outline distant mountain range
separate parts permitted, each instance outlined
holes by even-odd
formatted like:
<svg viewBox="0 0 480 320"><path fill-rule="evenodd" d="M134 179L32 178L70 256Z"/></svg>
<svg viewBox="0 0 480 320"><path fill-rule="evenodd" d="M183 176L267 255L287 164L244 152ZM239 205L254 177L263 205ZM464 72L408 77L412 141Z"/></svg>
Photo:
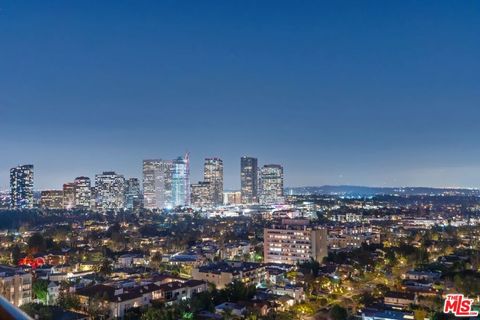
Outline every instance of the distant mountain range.
<svg viewBox="0 0 480 320"><path fill-rule="evenodd" d="M335 186L333 185L326 185L322 186L292 187L285 188L285 195L329 195L352 196L362 196L385 195L385 194L392 195L398 194L399 195L461 195L480 196L480 190L476 189L460 188L443 188L421 187L372 187L362 186L340 185Z"/></svg>

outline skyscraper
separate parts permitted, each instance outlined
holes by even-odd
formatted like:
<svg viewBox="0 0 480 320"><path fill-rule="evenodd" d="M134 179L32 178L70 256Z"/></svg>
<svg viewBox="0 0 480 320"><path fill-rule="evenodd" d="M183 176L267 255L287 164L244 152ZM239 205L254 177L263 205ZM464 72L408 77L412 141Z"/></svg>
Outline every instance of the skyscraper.
<svg viewBox="0 0 480 320"><path fill-rule="evenodd" d="M204 166L204 181L209 183L209 188L210 198L213 205L223 205L223 161L218 158L206 158Z"/></svg>
<svg viewBox="0 0 480 320"><path fill-rule="evenodd" d="M63 201L63 190L44 190L46 191L41 191L40 206L41 208L58 210L64 208Z"/></svg>
<svg viewBox="0 0 480 320"><path fill-rule="evenodd" d="M33 165L24 165L11 168L10 173L11 207L17 209L25 209L32 208L34 203L33 192Z"/></svg>
<svg viewBox="0 0 480 320"><path fill-rule="evenodd" d="M75 184L73 183L65 183L63 186L63 199L64 209L69 210L73 209L75 206Z"/></svg>
<svg viewBox="0 0 480 320"><path fill-rule="evenodd" d="M254 203L258 201L257 197L258 195L257 191L258 175L258 164L257 158L249 157L241 157L241 185L242 203L247 204Z"/></svg>
<svg viewBox="0 0 480 320"><path fill-rule="evenodd" d="M125 205L126 209L131 210L136 210L141 208L142 206L142 200L143 200L141 192L139 179L135 178L129 178L126 182L126 186L125 199L126 203Z"/></svg>
<svg viewBox="0 0 480 320"><path fill-rule="evenodd" d="M96 201L98 209L106 211L109 210L119 210L124 208L125 202L125 180L123 175L118 174L114 172L104 172L101 174L97 174L95 177L95 186L97 201Z"/></svg>
<svg viewBox="0 0 480 320"><path fill-rule="evenodd" d="M260 172L260 204L280 204L284 202L283 193L283 167L280 165L272 164L268 164L263 166Z"/></svg>
<svg viewBox="0 0 480 320"><path fill-rule="evenodd" d="M212 204L210 183L203 181L201 181L196 184L192 184L191 187L191 202L192 206L199 208L203 207L207 207L211 205Z"/></svg>
<svg viewBox="0 0 480 320"><path fill-rule="evenodd" d="M91 182L90 178L81 176L83 177L79 177L75 178L74 182L75 188L75 207L81 209L86 209L90 208L91 200L92 196L91 189Z"/></svg>
<svg viewBox="0 0 480 320"><path fill-rule="evenodd" d="M173 161L169 160L153 159L151 160L143 160L143 187L144 207L147 209L162 209L172 205L171 201L172 197L171 195L172 189L172 171Z"/></svg>
<svg viewBox="0 0 480 320"><path fill-rule="evenodd" d="M190 205L190 182L189 177L190 173L189 166L189 157L188 152L184 157L180 157L174 160L172 166L172 206L186 206Z"/></svg>

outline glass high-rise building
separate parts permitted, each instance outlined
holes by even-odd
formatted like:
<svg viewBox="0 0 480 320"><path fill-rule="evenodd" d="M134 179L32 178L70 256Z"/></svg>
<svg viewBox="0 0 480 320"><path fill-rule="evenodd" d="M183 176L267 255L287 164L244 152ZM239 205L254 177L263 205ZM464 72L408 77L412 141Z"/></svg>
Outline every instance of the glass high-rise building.
<svg viewBox="0 0 480 320"><path fill-rule="evenodd" d="M63 186L63 199L64 209L69 210L73 209L75 206L75 184L73 183L65 183Z"/></svg>
<svg viewBox="0 0 480 320"><path fill-rule="evenodd" d="M179 206L185 206L190 204L190 180L189 157L187 153L184 157L180 157L174 160L168 160L156 159L143 161L143 187L144 207L147 209L161 209Z"/></svg>
<svg viewBox="0 0 480 320"><path fill-rule="evenodd" d="M223 205L223 182L224 178L223 171L223 161L218 158L206 158L204 166L204 181L209 183L209 188L210 198L213 205Z"/></svg>
<svg viewBox="0 0 480 320"><path fill-rule="evenodd" d="M171 183L172 191L172 206L186 206L190 205L190 176L189 161L189 157L188 152L184 157L180 157L174 160L172 166L172 185Z"/></svg>
<svg viewBox="0 0 480 320"><path fill-rule="evenodd" d="M33 171L34 168L33 165L23 165L10 169L10 185L11 207L17 209L26 209L33 208L34 203L33 190L33 181L34 176Z"/></svg>
<svg viewBox="0 0 480 320"><path fill-rule="evenodd" d="M91 187L91 182L90 178L82 176L83 177L79 177L75 178L74 182L75 188L75 207L81 209L86 209L90 208L91 200L92 196Z"/></svg>
<svg viewBox="0 0 480 320"><path fill-rule="evenodd" d="M172 172L173 160L150 159L152 160L143 160L143 204L146 209L162 209L172 205L171 200L172 198L171 194L172 190Z"/></svg>
<svg viewBox="0 0 480 320"><path fill-rule="evenodd" d="M259 199L261 204L280 204L284 202L284 198L283 189L284 185L283 180L283 167L280 165L273 164L269 164L262 167L260 173L260 195Z"/></svg>
<svg viewBox="0 0 480 320"><path fill-rule="evenodd" d="M242 203L247 204L256 203L258 200L258 163L257 158L249 157L241 157L241 191Z"/></svg>
<svg viewBox="0 0 480 320"><path fill-rule="evenodd" d="M125 180L124 176L111 171L112 172L104 172L95 176L95 182L96 198L97 208L104 211L111 210L119 210L125 208Z"/></svg>
<svg viewBox="0 0 480 320"><path fill-rule="evenodd" d="M125 205L126 209L131 210L136 210L141 208L142 206L142 201L143 199L141 191L139 179L135 178L129 178L126 182L126 186L125 199L126 203Z"/></svg>

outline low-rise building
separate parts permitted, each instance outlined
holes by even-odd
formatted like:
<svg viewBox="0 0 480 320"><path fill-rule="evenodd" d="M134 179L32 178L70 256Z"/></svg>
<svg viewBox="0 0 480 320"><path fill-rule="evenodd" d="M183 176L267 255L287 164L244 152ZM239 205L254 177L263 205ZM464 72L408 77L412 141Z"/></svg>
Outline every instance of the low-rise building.
<svg viewBox="0 0 480 320"><path fill-rule="evenodd" d="M440 278L441 277L441 273L436 271L427 271L415 270L411 270L406 272L403 278L407 280L412 280L417 281L421 280L424 281L428 281L432 282Z"/></svg>
<svg viewBox="0 0 480 320"><path fill-rule="evenodd" d="M259 263L243 262L220 262L192 269L192 278L196 280L203 280L215 284L218 289L223 289L226 285L235 281L240 281L248 285L252 284L257 285L266 280L266 270L264 265Z"/></svg>
<svg viewBox="0 0 480 320"><path fill-rule="evenodd" d="M379 244L381 241L380 234L372 233L362 233L360 234L355 234L333 235L328 237L328 244L329 248L333 250L340 249L349 249L360 248L364 244L370 245L371 244Z"/></svg>
<svg viewBox="0 0 480 320"><path fill-rule="evenodd" d="M305 293L302 286L275 286L270 289L271 293L281 296L288 296L292 297L295 301L295 303L298 303L305 300Z"/></svg>
<svg viewBox="0 0 480 320"><path fill-rule="evenodd" d="M244 241L241 241L232 243L225 244L225 245L220 251L220 258L226 260L240 260L245 256L250 254L252 250L252 246L248 242Z"/></svg>
<svg viewBox="0 0 480 320"><path fill-rule="evenodd" d="M141 254L132 253L128 253L122 255L117 258L116 267L121 268L128 268L136 266L141 266L146 264L146 262L145 257Z"/></svg>
<svg viewBox="0 0 480 320"><path fill-rule="evenodd" d="M390 291L385 294L384 299L384 304L391 307L401 309L409 307L412 304L416 304L417 300L416 295L412 293L404 292Z"/></svg>
<svg viewBox="0 0 480 320"><path fill-rule="evenodd" d="M189 280L187 281L174 281L165 283L160 286L161 294L161 298L170 303L177 302L188 299L192 298L193 295L206 291L208 287L207 282L198 280Z"/></svg>
<svg viewBox="0 0 480 320"><path fill-rule="evenodd" d="M150 304L152 300L161 299L162 295L160 287L154 284L134 285L124 285L113 283L109 284L101 284L79 289L75 293L79 298L83 309L88 311L90 304L94 303L98 304L99 309L104 309L110 318L122 318L128 309L145 306Z"/></svg>
<svg viewBox="0 0 480 320"><path fill-rule="evenodd" d="M228 312L232 315L236 317L243 317L243 316L246 312L246 307L237 303L227 302L222 303L222 304L215 306L215 312L218 314L222 315Z"/></svg>
<svg viewBox="0 0 480 320"><path fill-rule="evenodd" d="M407 312L391 310L374 310L366 309L361 312L361 319L364 320L407 320L414 319L414 316L412 312Z"/></svg>

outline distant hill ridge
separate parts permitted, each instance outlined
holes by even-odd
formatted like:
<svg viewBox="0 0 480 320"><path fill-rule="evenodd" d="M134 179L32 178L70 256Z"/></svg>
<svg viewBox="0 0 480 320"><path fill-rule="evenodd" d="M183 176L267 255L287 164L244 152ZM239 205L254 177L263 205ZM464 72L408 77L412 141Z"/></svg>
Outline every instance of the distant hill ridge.
<svg viewBox="0 0 480 320"><path fill-rule="evenodd" d="M291 187L285 188L285 195L306 195L310 194L319 195L334 195L357 196L368 196L386 194L393 195L391 194L412 195L443 195L447 194L458 195L480 196L480 190L471 188L445 188L423 187L373 187L363 186L341 185L325 185L321 186Z"/></svg>

